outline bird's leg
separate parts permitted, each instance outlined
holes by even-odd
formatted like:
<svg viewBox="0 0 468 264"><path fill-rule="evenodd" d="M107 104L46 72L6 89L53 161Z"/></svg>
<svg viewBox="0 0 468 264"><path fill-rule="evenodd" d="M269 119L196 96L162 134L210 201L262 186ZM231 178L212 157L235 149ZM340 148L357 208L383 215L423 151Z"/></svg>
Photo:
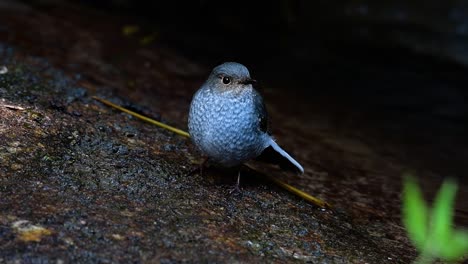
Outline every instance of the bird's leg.
<svg viewBox="0 0 468 264"><path fill-rule="evenodd" d="M202 162L199 166L200 172L200 176L203 176L203 170L207 163L209 159L208 157L205 157Z"/></svg>
<svg viewBox="0 0 468 264"><path fill-rule="evenodd" d="M199 164L198 165L196 168L191 171L190 171L188 175L192 175L197 173L197 172L201 175L199 176L203 176L203 169L208 161L209 158L208 157L204 157L202 162Z"/></svg>
<svg viewBox="0 0 468 264"><path fill-rule="evenodd" d="M231 189L229 193L232 194L234 192L240 192L240 179L241 173L239 168L238 175L236 185Z"/></svg>

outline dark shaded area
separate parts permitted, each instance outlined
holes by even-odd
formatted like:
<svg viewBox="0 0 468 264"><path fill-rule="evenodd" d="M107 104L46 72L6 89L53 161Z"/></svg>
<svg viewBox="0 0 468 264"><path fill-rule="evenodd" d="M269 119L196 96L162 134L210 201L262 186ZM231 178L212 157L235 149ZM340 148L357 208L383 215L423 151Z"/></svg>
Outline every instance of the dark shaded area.
<svg viewBox="0 0 468 264"><path fill-rule="evenodd" d="M457 177L460 185L456 214L458 223L467 225L467 170L464 164L468 157L467 127L468 113L466 83L468 8L462 2L382 1L375 3L360 1L274 1L267 4L241 2L222 4L213 1L171 2L143 4L130 1L79 1L56 3L45 1L2 1L0 5L0 73L6 67L0 78L0 262L151 262L307 261L341 263L408 263L417 255L406 237L400 218L401 174L407 170L416 172L430 201L445 176ZM233 59L247 65L253 76L261 82L275 138L307 169L301 177L261 164L255 165L259 172L243 170L242 195L228 195L237 172L212 168L203 175L188 175L197 165L199 155L185 139L110 109L92 100L90 95L98 95L185 130L187 113L191 97L215 64ZM264 179L261 174L274 175L334 205L335 210L321 210L291 195ZM123 33L128 26L136 31Z"/></svg>

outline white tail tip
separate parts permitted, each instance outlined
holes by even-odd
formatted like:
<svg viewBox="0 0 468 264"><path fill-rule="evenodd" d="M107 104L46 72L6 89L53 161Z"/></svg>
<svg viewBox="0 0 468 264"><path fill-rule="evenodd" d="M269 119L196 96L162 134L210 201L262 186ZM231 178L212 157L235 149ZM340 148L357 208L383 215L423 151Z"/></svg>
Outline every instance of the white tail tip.
<svg viewBox="0 0 468 264"><path fill-rule="evenodd" d="M291 162L301 173L304 173L304 170L302 166L293 158L285 151L271 138L270 139L270 146L276 151Z"/></svg>

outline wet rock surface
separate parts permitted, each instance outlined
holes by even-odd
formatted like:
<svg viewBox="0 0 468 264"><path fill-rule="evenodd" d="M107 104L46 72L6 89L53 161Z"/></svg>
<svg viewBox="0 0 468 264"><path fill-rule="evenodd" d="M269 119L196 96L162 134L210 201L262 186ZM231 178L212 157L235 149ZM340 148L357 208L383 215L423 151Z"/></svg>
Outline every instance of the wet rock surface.
<svg viewBox="0 0 468 264"><path fill-rule="evenodd" d="M186 139L111 109L91 99L91 95L97 95L185 130L190 98L211 69L183 56L163 42L142 45L139 38L122 35L122 27L133 20L71 5L57 9L23 6L0 10L0 65L5 67L0 76L0 262L145 262L212 262L307 261L329 263L406 263L415 258L416 253L407 239L400 220L401 173L407 169L417 171L429 195L433 195L445 172L461 177L467 170L458 163L467 156L466 128L442 106L442 116L429 111L400 112L391 102L377 112L371 103L352 108L356 102L325 96L309 97L306 90L280 89L281 81L263 74L266 84L263 90L277 140L305 166L307 172L302 176L284 174L274 168L259 168L260 172L243 171L242 192L233 196L229 194L237 172L212 168L203 175L189 173L197 166L199 155ZM262 172L274 175L332 204L334 210L322 210L288 193L261 177ZM434 75L403 75L411 85L432 84ZM388 77L384 68L362 68L376 83ZM458 202L457 219L467 220L468 207ZM466 183L460 178L460 201L467 196ZM365 78L344 77L360 86ZM438 76L440 83L447 78Z"/></svg>

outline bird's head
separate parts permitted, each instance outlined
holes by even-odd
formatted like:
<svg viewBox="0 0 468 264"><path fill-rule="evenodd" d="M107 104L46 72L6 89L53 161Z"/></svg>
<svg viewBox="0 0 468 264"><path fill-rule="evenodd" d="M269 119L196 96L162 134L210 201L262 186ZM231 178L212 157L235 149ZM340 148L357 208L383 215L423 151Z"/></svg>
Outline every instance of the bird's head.
<svg viewBox="0 0 468 264"><path fill-rule="evenodd" d="M234 62L226 62L214 68L206 82L218 92L233 91L240 91L245 89L252 88L252 84L254 84L257 82L251 78L248 69L244 65Z"/></svg>

